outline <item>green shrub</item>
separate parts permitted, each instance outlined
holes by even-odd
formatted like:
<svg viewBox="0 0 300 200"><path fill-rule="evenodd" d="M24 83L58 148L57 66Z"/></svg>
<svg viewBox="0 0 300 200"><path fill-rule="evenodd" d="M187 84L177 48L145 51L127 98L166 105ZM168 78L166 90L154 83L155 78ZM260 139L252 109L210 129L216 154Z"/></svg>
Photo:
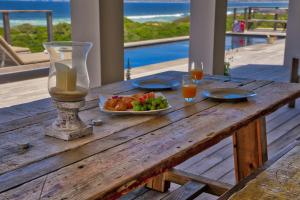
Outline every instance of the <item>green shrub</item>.
<svg viewBox="0 0 300 200"><path fill-rule="evenodd" d="M156 39L189 35L189 25L190 17L185 17L171 22L153 22L141 23L135 22L127 18L124 18L124 41L129 42L145 40ZM47 28L44 26L35 26L28 24L23 24L11 28L11 36L13 45L18 46L24 47L28 47L33 52L39 52L44 50L42 43L48 40L47 32ZM67 23L60 23L53 26L54 41L67 41L71 40L71 25ZM263 19L273 19L275 16L268 14L255 14L254 18ZM233 16L229 15L227 18L226 28L229 32L232 28L233 20ZM273 27L274 24L265 22L266 23L260 23L258 27L269 28ZM279 19L287 19L287 15L280 15ZM238 19L243 19L243 14L237 16ZM3 35L3 28L0 28L0 34Z"/></svg>

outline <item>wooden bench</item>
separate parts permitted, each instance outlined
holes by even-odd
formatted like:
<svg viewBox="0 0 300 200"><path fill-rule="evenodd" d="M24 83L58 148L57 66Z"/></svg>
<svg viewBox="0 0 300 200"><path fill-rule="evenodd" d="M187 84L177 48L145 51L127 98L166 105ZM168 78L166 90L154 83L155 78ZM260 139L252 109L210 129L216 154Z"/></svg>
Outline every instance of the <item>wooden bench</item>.
<svg viewBox="0 0 300 200"><path fill-rule="evenodd" d="M259 200L280 199L300 199L300 188L299 184L300 170L300 141L297 141L286 148L251 175L246 178L234 187L230 185L187 173L179 170L173 170L167 173L166 180L183 185L162 199L167 200L191 200L197 198L201 193L205 192L216 196L220 196L219 200L225 200L229 199L234 200L261 199Z"/></svg>
<svg viewBox="0 0 300 200"><path fill-rule="evenodd" d="M219 198L219 200L231 199L232 200L259 199L261 200L274 199L288 199L293 200L300 199L300 187L299 183L300 171L300 145L299 141L298 141L288 147L280 153L273 159L267 162L264 166L248 177Z"/></svg>

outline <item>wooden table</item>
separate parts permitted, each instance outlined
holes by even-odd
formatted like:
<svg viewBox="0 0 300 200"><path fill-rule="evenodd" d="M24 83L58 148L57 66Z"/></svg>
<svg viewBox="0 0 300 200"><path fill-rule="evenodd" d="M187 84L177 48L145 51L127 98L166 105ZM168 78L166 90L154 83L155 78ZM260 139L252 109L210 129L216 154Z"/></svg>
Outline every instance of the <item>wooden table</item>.
<svg viewBox="0 0 300 200"><path fill-rule="evenodd" d="M164 92L173 108L157 116L111 116L99 112L97 96L101 94L127 94L141 92L132 86L130 81L112 84L91 90L85 107L80 114L86 122L99 117L105 122L101 127L94 127L94 135L71 142L67 142L44 136L44 127L50 124L55 117L56 112L49 99L23 105L2 109L0 115L0 199L113 199L141 185L147 184L151 188L161 191L168 189L168 180L165 175L168 170L217 143L226 137L233 136L236 174L238 181L248 175L267 160L267 152L265 122L265 116L300 96L300 85L296 84L236 79L229 80L225 77L209 76L198 88L199 95L202 89L222 87L237 87L254 90L258 96L243 103L220 103L211 101L198 95L195 103L184 103L180 90L168 91ZM181 79L183 73L174 71L151 76L169 79Z"/></svg>

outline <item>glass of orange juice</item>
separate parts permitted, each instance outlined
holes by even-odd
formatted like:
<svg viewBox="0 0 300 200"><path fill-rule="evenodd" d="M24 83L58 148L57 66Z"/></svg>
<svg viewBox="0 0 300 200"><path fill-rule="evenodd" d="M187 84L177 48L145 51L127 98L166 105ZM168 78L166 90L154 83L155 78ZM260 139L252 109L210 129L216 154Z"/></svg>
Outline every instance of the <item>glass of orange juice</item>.
<svg viewBox="0 0 300 200"><path fill-rule="evenodd" d="M194 81L196 84L200 83L203 78L204 74L203 69L203 63L202 61L200 66L196 66L195 63L192 63L191 70L191 76L192 76Z"/></svg>
<svg viewBox="0 0 300 200"><path fill-rule="evenodd" d="M197 93L197 86L194 81L192 76L190 75L185 75L183 76L182 85L182 92L183 98L184 98L186 102L190 102L194 101L195 98Z"/></svg>

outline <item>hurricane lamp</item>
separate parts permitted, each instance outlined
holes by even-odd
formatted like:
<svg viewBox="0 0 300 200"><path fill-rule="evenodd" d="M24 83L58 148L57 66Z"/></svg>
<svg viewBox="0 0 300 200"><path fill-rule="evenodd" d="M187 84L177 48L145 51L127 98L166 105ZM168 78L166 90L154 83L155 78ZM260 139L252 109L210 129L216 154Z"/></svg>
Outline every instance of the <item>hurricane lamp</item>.
<svg viewBox="0 0 300 200"><path fill-rule="evenodd" d="M92 127L84 123L78 116L79 109L85 105L85 98L88 93L89 83L90 83L86 63L88 54L93 44L86 42L49 42L43 44L50 57L50 68L48 82L48 90L55 106L58 111L58 116L51 126L46 128L46 135L65 140L71 140L88 135L92 134Z"/></svg>

